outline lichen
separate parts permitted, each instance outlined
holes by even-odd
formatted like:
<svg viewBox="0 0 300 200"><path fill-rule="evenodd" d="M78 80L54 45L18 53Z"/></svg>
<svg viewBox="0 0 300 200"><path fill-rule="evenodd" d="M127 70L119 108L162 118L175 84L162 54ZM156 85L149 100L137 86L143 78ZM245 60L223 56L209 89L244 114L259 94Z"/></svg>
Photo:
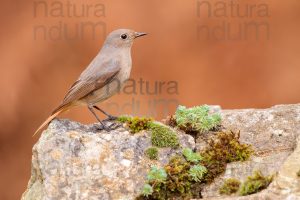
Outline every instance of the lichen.
<svg viewBox="0 0 300 200"><path fill-rule="evenodd" d="M176 109L175 117L176 123L178 127L186 132L203 132L211 130L215 128L221 124L221 116L218 114L209 114L210 109L208 105L204 105L202 106L196 106L191 108L187 108L184 106L178 106L177 111Z"/></svg>
<svg viewBox="0 0 300 200"><path fill-rule="evenodd" d="M145 117L135 117L125 116L121 116L116 119L120 122L125 123L128 128L129 128L131 133L135 133L139 132L143 130L148 130L150 127L150 125L153 120L153 119Z"/></svg>
<svg viewBox="0 0 300 200"><path fill-rule="evenodd" d="M228 178L230 179L226 179L223 184L219 189L219 193L222 194L230 195L231 194L236 193L239 189L241 182L238 180L234 178Z"/></svg>
<svg viewBox="0 0 300 200"><path fill-rule="evenodd" d="M170 147L175 148L179 146L179 141L176 132L174 131L170 128L162 124L154 122L153 121L150 125L150 129L152 133L151 138L152 145L158 147Z"/></svg>
<svg viewBox="0 0 300 200"><path fill-rule="evenodd" d="M153 160L157 160L158 158L158 149L154 147L150 147L145 151L145 155L150 159Z"/></svg>
<svg viewBox="0 0 300 200"><path fill-rule="evenodd" d="M253 176L251 176L247 177L247 179L241 186L241 188L239 192L242 196L253 194L258 192L268 187L268 185L272 182L273 176L263 176L261 172L259 171L255 171Z"/></svg>

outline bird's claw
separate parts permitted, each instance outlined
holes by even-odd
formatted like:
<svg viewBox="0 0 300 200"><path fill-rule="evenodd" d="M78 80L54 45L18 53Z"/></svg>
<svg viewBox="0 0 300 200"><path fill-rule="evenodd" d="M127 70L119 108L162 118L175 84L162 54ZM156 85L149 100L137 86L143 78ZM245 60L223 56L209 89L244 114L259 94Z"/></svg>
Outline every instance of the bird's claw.
<svg viewBox="0 0 300 200"><path fill-rule="evenodd" d="M104 125L105 124L100 124L96 126L97 130L104 130L108 132L109 132L116 129L120 127L121 125L117 123L112 123L108 126Z"/></svg>
<svg viewBox="0 0 300 200"><path fill-rule="evenodd" d="M108 128L111 130L114 130L120 127L121 125L118 123L113 122L113 123L110 124Z"/></svg>
<svg viewBox="0 0 300 200"><path fill-rule="evenodd" d="M101 131L102 130L109 131L109 128L106 126L102 124L97 124L96 126L96 130Z"/></svg>
<svg viewBox="0 0 300 200"><path fill-rule="evenodd" d="M110 115L108 115L108 117L102 121L114 121L118 119L118 117Z"/></svg>

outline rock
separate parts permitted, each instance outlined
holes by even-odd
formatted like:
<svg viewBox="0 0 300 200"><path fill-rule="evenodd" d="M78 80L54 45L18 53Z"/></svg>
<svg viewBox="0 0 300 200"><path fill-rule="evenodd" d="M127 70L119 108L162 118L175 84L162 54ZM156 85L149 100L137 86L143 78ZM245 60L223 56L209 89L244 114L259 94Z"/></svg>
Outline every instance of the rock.
<svg viewBox="0 0 300 200"><path fill-rule="evenodd" d="M144 151L151 146L150 133L144 131L133 135L123 128L119 128L109 133L96 130L94 125L84 125L66 120L54 120L43 133L37 144L33 147L32 166L32 173L27 189L22 196L22 200L58 199L132 199L139 194L141 188L145 181L146 175L152 165L162 166L166 164L171 156L181 151L181 147L185 147L203 149L203 141L199 141L195 144L194 139L178 130L181 146L177 149L165 148L159 149L159 160L155 161L149 159L144 155ZM229 129L240 130L241 142L254 145L255 154L249 161L229 163L224 174L219 177L211 184L206 186L202 192L202 196L206 199L239 199L244 200L253 199L287 199L292 200L300 199L300 178L296 175L300 168L300 105L281 105L266 109L222 110L216 105L214 111L220 110L223 118L223 126ZM275 174L274 180L268 188L256 194L242 197L238 196L219 196L218 189L226 178L237 178L242 181L255 170L261 170L264 175Z"/></svg>
<svg viewBox="0 0 300 200"><path fill-rule="evenodd" d="M135 134L130 133L122 127L110 132L102 131L97 131L93 125L85 126L78 123L65 120L54 120L43 133L37 144L33 146L32 167L32 175L26 191L21 199L26 200L52 199L50 200L73 199L132 199L139 194L144 182L147 173L152 165L162 166L168 163L169 157L182 151L179 147L178 149L164 148L159 150L159 157L158 161L154 161L150 160L144 155L144 151L151 146L150 134L145 131ZM179 139L182 147L195 148L194 140L191 136L184 134L179 134Z"/></svg>
<svg viewBox="0 0 300 200"><path fill-rule="evenodd" d="M244 197L229 197L225 199L229 199L300 199L300 178L296 175L298 170L300 170L300 155L299 151L300 145L300 104L295 105L281 105L266 109L222 110L223 126L233 130L240 130L240 140L244 143L250 144L254 147L255 155L249 161L229 163L224 174L218 178L210 185L206 187L202 194L204 198L215 199L219 198L224 199L224 195L221 198L218 190L226 178L236 178L242 181L252 174L254 170L259 170L265 175L275 174L274 180L267 189L257 194Z"/></svg>
<svg viewBox="0 0 300 200"><path fill-rule="evenodd" d="M298 136L297 142L297 146L293 153L285 157L281 154L274 156L273 163L277 166L273 168L275 168L279 165L276 161L276 159L279 159L280 163L283 163L279 168L278 174L277 172L273 181L268 188L256 194L240 197L235 196L233 197L217 197L216 192L213 196L211 191L216 191L212 188L210 188L211 192L210 198L205 199L218 200L268 200L266 199L275 200L284 200L282 199L291 200L300 200L300 177L297 176L297 173L300 169L300 136ZM231 170L227 167L225 175L221 179L226 177L233 168L238 169L239 164L235 163L236 164L231 164ZM239 174L243 176L247 169L243 172L240 168L241 171L230 174L229 176L239 178L238 176ZM272 168L270 161L266 168ZM284 162L280 162L282 157L286 158ZM257 163L257 168L262 167ZM255 161L249 161L248 164L253 162ZM217 181L212 184L213 186ZM263 170L270 174L266 170Z"/></svg>

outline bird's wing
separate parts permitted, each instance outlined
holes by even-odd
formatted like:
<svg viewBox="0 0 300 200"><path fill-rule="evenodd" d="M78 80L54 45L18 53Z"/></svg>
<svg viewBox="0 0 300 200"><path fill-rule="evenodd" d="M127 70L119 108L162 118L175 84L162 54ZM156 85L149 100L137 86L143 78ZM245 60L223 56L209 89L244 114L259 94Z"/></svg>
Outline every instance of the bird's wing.
<svg viewBox="0 0 300 200"><path fill-rule="evenodd" d="M82 76L73 84L67 93L62 103L59 107L63 107L63 106L73 102L82 98L94 91L99 89L103 87L108 83L112 81L114 77L118 74L120 70L120 66L118 62L114 61L107 61L109 62L102 63L101 67L98 68L99 70L90 70L90 73L87 73L88 75L82 77ZM92 68L97 69L97 67Z"/></svg>

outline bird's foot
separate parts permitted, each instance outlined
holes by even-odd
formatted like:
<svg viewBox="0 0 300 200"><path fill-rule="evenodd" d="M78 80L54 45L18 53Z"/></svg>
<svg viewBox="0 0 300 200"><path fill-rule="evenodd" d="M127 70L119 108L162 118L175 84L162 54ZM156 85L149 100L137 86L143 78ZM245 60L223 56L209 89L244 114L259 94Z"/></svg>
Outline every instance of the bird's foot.
<svg viewBox="0 0 300 200"><path fill-rule="evenodd" d="M110 124L109 127L110 130L114 130L122 126L118 123L113 122L113 123Z"/></svg>
<svg viewBox="0 0 300 200"><path fill-rule="evenodd" d="M109 132L110 131L109 127L108 127L105 125L100 123L95 126L95 127L97 131L105 130L105 131Z"/></svg>
<svg viewBox="0 0 300 200"><path fill-rule="evenodd" d="M103 130L107 131L108 132L109 132L118 128L121 126L119 123L114 123L114 122L112 123L108 126L107 126L103 124L99 124L101 123L97 124L96 128L98 131Z"/></svg>
<svg viewBox="0 0 300 200"><path fill-rule="evenodd" d="M108 117L102 121L114 121L118 119L118 117L110 115L108 115Z"/></svg>

